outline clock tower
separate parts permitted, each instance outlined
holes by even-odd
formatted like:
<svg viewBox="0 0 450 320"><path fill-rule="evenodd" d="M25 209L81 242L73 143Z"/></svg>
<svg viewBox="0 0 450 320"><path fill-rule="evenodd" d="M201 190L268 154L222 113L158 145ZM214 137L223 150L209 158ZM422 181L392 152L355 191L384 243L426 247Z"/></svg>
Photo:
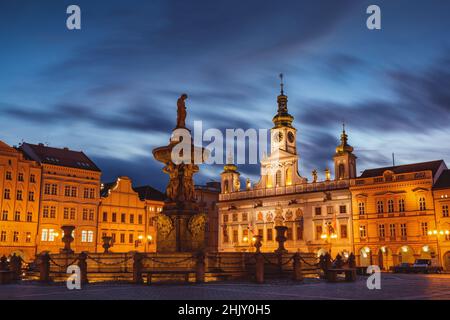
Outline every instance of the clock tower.
<svg viewBox="0 0 450 320"><path fill-rule="evenodd" d="M280 94L277 99L278 109L277 113L272 120L275 126L271 130L271 153L281 150L287 152L291 154L296 155L296 129L292 125L294 117L288 113L287 102L288 101L287 97L284 93L283 75L280 73L281 83L281 90Z"/></svg>

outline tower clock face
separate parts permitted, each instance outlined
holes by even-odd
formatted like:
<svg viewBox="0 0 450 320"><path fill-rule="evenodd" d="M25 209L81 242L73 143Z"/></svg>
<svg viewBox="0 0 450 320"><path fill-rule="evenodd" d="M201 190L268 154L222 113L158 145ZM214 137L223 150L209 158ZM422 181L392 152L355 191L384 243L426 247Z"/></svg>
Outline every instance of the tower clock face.
<svg viewBox="0 0 450 320"><path fill-rule="evenodd" d="M289 132L288 135L288 141L291 143L293 143L295 139L293 132Z"/></svg>
<svg viewBox="0 0 450 320"><path fill-rule="evenodd" d="M275 133L273 137L273 138L275 142L279 142L282 141L284 136L282 132L277 132L279 133Z"/></svg>

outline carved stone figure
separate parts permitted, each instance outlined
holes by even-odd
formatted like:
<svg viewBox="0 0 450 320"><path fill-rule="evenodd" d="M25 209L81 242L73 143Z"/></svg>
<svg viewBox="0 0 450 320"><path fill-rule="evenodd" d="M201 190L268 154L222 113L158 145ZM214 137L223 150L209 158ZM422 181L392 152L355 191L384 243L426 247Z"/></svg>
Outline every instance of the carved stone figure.
<svg viewBox="0 0 450 320"><path fill-rule="evenodd" d="M206 226L207 219L206 214L199 214L192 216L189 221L188 226L189 230L193 236L195 236L199 234L205 230Z"/></svg>
<svg viewBox="0 0 450 320"><path fill-rule="evenodd" d="M186 126L185 122L187 113L186 110L185 101L188 97L187 94L182 94L178 100L177 103L177 124L176 128L186 128Z"/></svg>
<svg viewBox="0 0 450 320"><path fill-rule="evenodd" d="M163 172L167 173L169 176L169 183L166 189L166 194L169 200L177 200L178 195L179 183L179 174L177 166L174 163L170 162L163 168Z"/></svg>
<svg viewBox="0 0 450 320"><path fill-rule="evenodd" d="M318 176L317 171L315 168L312 172L313 179L313 183L316 183L318 179Z"/></svg>
<svg viewBox="0 0 450 320"><path fill-rule="evenodd" d="M275 209L275 219L274 217L275 226L282 226L285 220L283 216L283 210L280 204L279 203Z"/></svg>
<svg viewBox="0 0 450 320"><path fill-rule="evenodd" d="M163 214L159 214L158 216L157 225L158 229L158 233L164 237L167 237L173 229L174 227L172 219L168 216Z"/></svg>
<svg viewBox="0 0 450 320"><path fill-rule="evenodd" d="M196 196L195 195L195 191L193 177L194 173L198 171L198 167L196 165L192 164L183 164L181 165L182 175L182 186L183 196L185 201L195 201Z"/></svg>

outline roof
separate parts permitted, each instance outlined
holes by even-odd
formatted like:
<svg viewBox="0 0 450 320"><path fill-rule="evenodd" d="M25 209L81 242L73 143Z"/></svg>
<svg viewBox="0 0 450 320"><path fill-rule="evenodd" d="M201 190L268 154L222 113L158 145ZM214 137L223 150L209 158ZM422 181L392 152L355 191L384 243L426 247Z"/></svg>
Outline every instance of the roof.
<svg viewBox="0 0 450 320"><path fill-rule="evenodd" d="M442 172L434 186L434 188L450 188L450 170L447 169Z"/></svg>
<svg viewBox="0 0 450 320"><path fill-rule="evenodd" d="M385 171L388 170L392 171L396 174L400 174L404 173L424 171L431 170L433 175L434 176L441 166L445 164L443 160L436 160L433 161L418 163L403 165L387 167L380 168L370 169L364 171L359 178L375 177L382 176Z"/></svg>
<svg viewBox="0 0 450 320"><path fill-rule="evenodd" d="M137 192L138 193L141 200L148 200L163 201L166 199L166 195L160 191L148 185L144 186L142 186L133 188L133 190Z"/></svg>
<svg viewBox="0 0 450 320"><path fill-rule="evenodd" d="M27 157L40 163L50 164L59 166L68 167L85 170L96 171L101 172L94 162L81 151L74 151L67 148L59 148L49 147L42 144L34 145L36 144L23 143L20 147L20 149Z"/></svg>
<svg viewBox="0 0 450 320"><path fill-rule="evenodd" d="M107 183L102 183L102 187L100 191L100 196L103 197L107 197L109 194L109 190L115 186L116 184L116 182L111 182Z"/></svg>

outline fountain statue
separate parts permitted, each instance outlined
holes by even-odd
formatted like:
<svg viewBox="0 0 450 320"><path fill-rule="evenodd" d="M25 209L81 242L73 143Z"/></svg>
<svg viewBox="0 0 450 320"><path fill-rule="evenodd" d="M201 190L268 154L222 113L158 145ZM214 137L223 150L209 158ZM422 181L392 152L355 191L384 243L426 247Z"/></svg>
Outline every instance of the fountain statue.
<svg viewBox="0 0 450 320"><path fill-rule="evenodd" d="M193 145L191 137L188 150L191 154L191 157L182 161L173 158L175 148L179 147L180 143L187 143L178 137L177 133L181 132L190 136L190 131L186 126L186 118L187 114L185 102L187 98L187 94L182 94L177 102L177 121L168 145L153 149L153 155L156 160L164 164L163 172L169 176L169 181L166 190L166 198L162 212L157 215L157 252L191 252L203 249L205 248L205 235L206 217L200 213L196 201L194 182L193 175L199 171L199 167L194 161L194 153L201 153L201 161L204 161L208 155L205 149Z"/></svg>

